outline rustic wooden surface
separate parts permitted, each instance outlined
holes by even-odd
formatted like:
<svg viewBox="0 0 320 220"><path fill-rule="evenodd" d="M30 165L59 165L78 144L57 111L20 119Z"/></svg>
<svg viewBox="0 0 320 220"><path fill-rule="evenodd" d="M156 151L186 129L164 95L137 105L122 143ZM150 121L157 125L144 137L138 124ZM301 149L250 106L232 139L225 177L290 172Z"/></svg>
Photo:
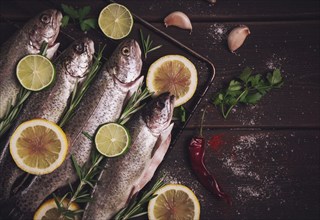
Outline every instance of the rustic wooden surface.
<svg viewBox="0 0 320 220"><path fill-rule="evenodd" d="M247 0L217 0L216 5L209 5L206 1L198 0L152 0L148 1L136 0L118 0L133 12L212 61L216 68L216 76L214 82L177 142L170 149L156 175L165 174L168 181L182 183L193 189L201 202L201 219L319 219L320 196L319 191L320 180L319 175L320 119L320 66L319 62L320 16L319 0L298 1L282 0L257 1ZM272 91L255 106L238 106L228 119L223 119L219 111L211 104L211 100L218 90L241 72L247 66L254 68L254 72L265 73L279 67L284 77L284 85L281 89ZM187 153L187 147L191 137L198 132L201 112L207 106L208 113L204 121L205 129L204 137L208 140L214 135L221 137L221 144L214 149L207 145L205 160L210 171L214 173L223 187L233 197L233 206L228 206L224 201L219 201L199 184L192 173ZM106 5L108 1L34 1L0 1L1 18L8 19L18 24L22 24L36 13L54 5L59 7L60 3L77 6L91 5L93 18ZM229 53L226 44L226 36L231 29L240 24L245 24L250 28L251 34L236 54ZM176 10L183 11L190 17L194 30L190 36L186 31L171 27L166 29L161 21L167 14ZM2 19L0 25L1 33L0 38L2 43L9 38L16 29Z"/></svg>

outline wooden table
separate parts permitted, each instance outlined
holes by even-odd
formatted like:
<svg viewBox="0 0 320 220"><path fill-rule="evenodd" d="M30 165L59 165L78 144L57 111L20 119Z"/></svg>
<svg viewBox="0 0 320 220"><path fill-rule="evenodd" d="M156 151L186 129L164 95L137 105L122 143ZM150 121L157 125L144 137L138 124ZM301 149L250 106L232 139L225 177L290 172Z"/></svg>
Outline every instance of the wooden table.
<svg viewBox="0 0 320 220"><path fill-rule="evenodd" d="M170 149L156 175L166 174L166 181L188 185L194 191L201 203L201 219L319 219L319 192L320 102L320 69L319 61L320 17L318 0L297 1L283 0L255 1L249 0L235 1L217 0L215 6L200 0L160 0L156 1L128 0L118 0L133 12L187 46L211 60L216 68L216 76L214 82L177 142ZM284 86L280 89L271 91L257 105L251 106L239 105L226 120L220 114L219 110L212 105L213 96L232 79L240 74L246 66L253 68L255 73L267 73L279 67L284 77ZM202 111L206 106L208 111L204 123L204 136L208 141L213 137L219 137L219 142L214 148L207 145L205 160L209 170L215 175L223 187L233 198L233 206L218 200L198 183L192 171L187 153L187 147L192 136L197 134ZM52 1L1 1L1 17L20 24L42 10L52 6ZM234 54L227 49L226 38L229 31L240 24L246 24L250 29L251 33L241 48ZM193 27L192 34L174 27L164 28L163 18L171 12L176 10L185 12L191 19ZM108 3L104 1L60 1L53 3L59 6L61 2L70 5L78 6L91 5L93 17ZM15 28L2 20L0 38L2 43L11 36Z"/></svg>

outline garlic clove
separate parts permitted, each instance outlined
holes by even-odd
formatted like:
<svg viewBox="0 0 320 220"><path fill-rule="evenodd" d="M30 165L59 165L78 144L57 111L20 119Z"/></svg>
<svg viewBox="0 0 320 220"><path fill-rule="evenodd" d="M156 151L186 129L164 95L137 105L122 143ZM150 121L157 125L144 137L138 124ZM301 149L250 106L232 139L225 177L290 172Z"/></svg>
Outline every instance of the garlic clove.
<svg viewBox="0 0 320 220"><path fill-rule="evenodd" d="M240 26L235 28L229 33L228 38L228 45L229 49L232 53L240 47L241 47L244 42L246 38L250 33L250 31L248 27L244 25L240 25Z"/></svg>
<svg viewBox="0 0 320 220"><path fill-rule="evenodd" d="M171 26L176 26L180 28L185 29L192 31L192 25L189 18L188 17L185 13L178 11L177 11L170 13L166 18L165 16L164 23L166 27Z"/></svg>
<svg viewBox="0 0 320 220"><path fill-rule="evenodd" d="M216 0L208 0L206 1L212 4L216 3Z"/></svg>

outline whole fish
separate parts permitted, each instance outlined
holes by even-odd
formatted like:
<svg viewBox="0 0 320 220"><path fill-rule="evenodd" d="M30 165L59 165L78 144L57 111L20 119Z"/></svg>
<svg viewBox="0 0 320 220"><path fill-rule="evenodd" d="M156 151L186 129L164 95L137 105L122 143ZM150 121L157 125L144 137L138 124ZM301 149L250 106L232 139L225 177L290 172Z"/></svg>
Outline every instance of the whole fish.
<svg viewBox="0 0 320 220"><path fill-rule="evenodd" d="M23 122L35 118L44 118L50 121L57 123L60 119L67 105L68 100L74 89L77 83L81 82L85 77L91 67L94 51L94 44L92 40L87 38L75 41L60 55L55 64L57 77L52 88L36 93L32 94L14 126L14 129ZM10 154L9 149L9 140L7 140L5 147L2 152L0 158L0 170L1 174L0 185L0 201L9 198L12 187L18 177L24 173L21 169L17 167Z"/></svg>
<svg viewBox="0 0 320 220"><path fill-rule="evenodd" d="M97 184L94 188L92 195L92 200L88 203L84 213L83 219L111 219L119 210L125 206L132 196L142 188L152 177L156 168L162 160L164 155L170 145L172 124L170 125L172 117L174 105L174 97L168 93L164 93L156 98L148 105L135 117L126 125L130 133L132 144L127 152L123 155L116 158L107 158L105 168L99 177Z"/></svg>
<svg viewBox="0 0 320 220"><path fill-rule="evenodd" d="M24 25L16 34L1 46L0 53L0 119L3 118L8 107L15 104L16 97L19 92L20 85L16 78L15 71L16 66L19 60L26 55L31 54L37 54L40 52L40 48L43 42L47 42L48 46L47 57L50 59L58 48L59 44L55 44L55 41L59 33L62 16L61 12L53 9L49 9L39 14Z"/></svg>
<svg viewBox="0 0 320 220"><path fill-rule="evenodd" d="M98 126L104 123L116 121L119 117L125 100L128 94L130 89L136 89L142 80L142 77L138 78L141 71L142 64L140 47L136 41L128 39L119 44L111 57L102 68L101 72L97 76L92 85L88 90L74 116L69 122L64 129L70 140L70 151L81 167L89 158L93 145L92 141L85 136L82 132L86 132L93 137ZM35 211L45 198L51 194L57 189L68 184L76 181L78 177L74 168L71 158L69 156L60 167L50 174L40 176L36 176L28 187L12 198L14 205L14 210L11 211L11 217L16 219L22 217L26 218Z"/></svg>

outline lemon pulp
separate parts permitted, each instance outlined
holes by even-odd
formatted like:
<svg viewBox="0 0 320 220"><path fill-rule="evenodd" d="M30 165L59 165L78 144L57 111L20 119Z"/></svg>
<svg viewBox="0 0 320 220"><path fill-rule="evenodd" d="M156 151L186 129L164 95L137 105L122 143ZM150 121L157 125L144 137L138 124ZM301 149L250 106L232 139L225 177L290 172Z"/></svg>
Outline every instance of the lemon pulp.
<svg viewBox="0 0 320 220"><path fill-rule="evenodd" d="M49 200L43 203L38 209L35 213L34 218L34 220L54 220L52 219L61 220L65 220L69 218L64 217L59 211L55 202L54 199L49 199ZM80 208L77 203L72 202L68 210L75 211L80 209ZM66 207L69 201L70 200L64 199L62 203L63 206ZM74 218L76 220L80 218L77 216Z"/></svg>
<svg viewBox="0 0 320 220"><path fill-rule="evenodd" d="M54 123L44 119L32 119L34 120L27 121L18 126L10 138L10 152L14 160L18 167L27 172L32 174L39 175L50 173L60 166L66 157L68 149L68 144L66 136L62 129Z"/></svg>
<svg viewBox="0 0 320 220"><path fill-rule="evenodd" d="M197 71L195 67L191 61L184 57L180 55L167 55L162 57L153 63L150 67L148 71L146 82L148 88L150 92L153 92L156 96L160 94L165 92L169 92L176 97L175 107L179 106L185 103L192 98L196 90L198 80L197 75Z"/></svg>
<svg viewBox="0 0 320 220"><path fill-rule="evenodd" d="M148 205L148 215L149 219L156 220L164 220L191 219L196 220L200 219L200 205L198 200L194 193L187 187L183 185L179 184L168 184L161 188L156 191L155 193L157 196L150 201Z"/></svg>

